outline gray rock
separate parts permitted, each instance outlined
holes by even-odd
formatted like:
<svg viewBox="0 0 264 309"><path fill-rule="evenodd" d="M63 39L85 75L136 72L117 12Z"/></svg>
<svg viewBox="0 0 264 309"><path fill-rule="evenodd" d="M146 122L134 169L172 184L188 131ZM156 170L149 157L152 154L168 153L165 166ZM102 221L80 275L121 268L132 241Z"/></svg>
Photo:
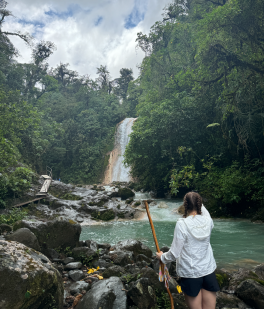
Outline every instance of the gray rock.
<svg viewBox="0 0 264 309"><path fill-rule="evenodd" d="M84 273L80 270L70 270L68 274L71 279L75 281L79 281L85 277Z"/></svg>
<svg viewBox="0 0 264 309"><path fill-rule="evenodd" d="M67 270L71 270L80 269L82 267L82 263L80 262L73 262L71 263L67 263L69 264L65 265L64 269Z"/></svg>
<svg viewBox="0 0 264 309"><path fill-rule="evenodd" d="M133 262L132 257L132 253L130 252L119 251L115 251L111 253L110 254L111 260L112 260L114 264L122 266L124 266L128 264L132 264Z"/></svg>
<svg viewBox="0 0 264 309"><path fill-rule="evenodd" d="M108 269L104 271L103 276L104 278L117 277L121 277L124 273L125 275L125 271L123 267L116 265L109 267Z"/></svg>
<svg viewBox="0 0 264 309"><path fill-rule="evenodd" d="M107 243L102 243L104 244L97 244L98 249L102 249L107 250L109 251L111 247L111 244Z"/></svg>
<svg viewBox="0 0 264 309"><path fill-rule="evenodd" d="M7 224L1 224L0 227L0 233L7 232L11 232L12 230L12 226L11 226Z"/></svg>
<svg viewBox="0 0 264 309"><path fill-rule="evenodd" d="M46 309L50 308L50 303L55 302L54 306L58 309L61 309L63 305L63 285L61 277L59 273L52 265L46 256L18 242L0 241L0 278L7 278L4 280L0 280L0 309L11 309L29 308L34 309L41 308Z"/></svg>
<svg viewBox="0 0 264 309"><path fill-rule="evenodd" d="M236 295L241 299L248 305L253 307L256 309L263 309L264 307L264 286L254 280L250 279L249 279L240 283L236 290Z"/></svg>
<svg viewBox="0 0 264 309"><path fill-rule="evenodd" d="M229 294L221 292L217 292L216 295L216 307L220 309L225 308L233 308L248 309L248 306L239 299L239 298L232 294Z"/></svg>
<svg viewBox="0 0 264 309"><path fill-rule="evenodd" d="M47 256L54 261L58 261L60 256L60 254L54 249L47 248L49 249L45 250Z"/></svg>
<svg viewBox="0 0 264 309"><path fill-rule="evenodd" d="M247 279L259 279L257 275L251 271L241 268L236 272L232 273L232 276L230 282L229 280L229 285L228 290L232 291L236 291L237 286L243 281Z"/></svg>
<svg viewBox="0 0 264 309"><path fill-rule="evenodd" d="M254 270L255 274L261 279L264 280L264 264L259 264L261 265L256 266Z"/></svg>
<svg viewBox="0 0 264 309"><path fill-rule="evenodd" d="M139 273L140 269L136 264L129 264L124 267L125 271L131 274L134 274Z"/></svg>
<svg viewBox="0 0 264 309"><path fill-rule="evenodd" d="M156 303L156 295L154 290L151 285L150 280L146 278L142 278L132 283L130 288L128 291L127 295L130 300L140 309L150 309L155 307Z"/></svg>
<svg viewBox="0 0 264 309"><path fill-rule="evenodd" d="M127 240L118 242L114 247L116 251L128 251L133 252L133 253L135 257L139 254L143 254L148 257L151 258L152 256L152 252L147 246L143 245L140 241L131 239L129 239Z"/></svg>
<svg viewBox="0 0 264 309"><path fill-rule="evenodd" d="M87 262L87 263L93 260L97 255L95 251L90 248L86 247L77 247L72 250L72 254L75 260L80 260L84 261L83 263Z"/></svg>
<svg viewBox="0 0 264 309"><path fill-rule="evenodd" d="M6 240L12 241L16 241L23 244L28 247L29 247L38 251L40 251L40 248L39 243L36 236L27 228L21 228L17 230L12 234L6 236Z"/></svg>
<svg viewBox="0 0 264 309"><path fill-rule="evenodd" d="M88 285L90 284L83 281L78 281L76 282L75 282L69 286L70 293L73 295L77 294L75 293L80 293L84 290L86 291L88 290L90 286Z"/></svg>
<svg viewBox="0 0 264 309"><path fill-rule="evenodd" d="M68 257L64 259L63 262L65 265L69 263L70 263L74 262L74 258L72 257Z"/></svg>
<svg viewBox="0 0 264 309"><path fill-rule="evenodd" d="M123 285L120 279L116 277L112 277L105 280L101 280L93 284L91 290L89 290L79 302L75 309L99 309L98 305L100 304L102 309L126 309L126 294L123 290ZM113 302L113 296L107 294L111 294L114 292L115 298Z"/></svg>
<svg viewBox="0 0 264 309"><path fill-rule="evenodd" d="M64 249L68 247L72 249L74 248L79 240L80 235L81 231L81 226L78 224L73 224L68 221L56 221L40 222L42 221L32 222L23 220L15 223L13 229L16 230L23 227L27 228L36 235L40 246L42 248L41 252L45 252L45 248L50 248L55 249L60 248Z"/></svg>
<svg viewBox="0 0 264 309"><path fill-rule="evenodd" d="M137 254L136 260L137 262L141 262L144 261L148 263L149 265L152 261L152 260L144 255L145 254L139 254L138 256Z"/></svg>
<svg viewBox="0 0 264 309"><path fill-rule="evenodd" d="M101 268L107 268L113 266L113 262L112 264L110 260L109 262L103 259L98 259L100 260L95 260L92 264L93 267L96 268L99 266L101 270Z"/></svg>

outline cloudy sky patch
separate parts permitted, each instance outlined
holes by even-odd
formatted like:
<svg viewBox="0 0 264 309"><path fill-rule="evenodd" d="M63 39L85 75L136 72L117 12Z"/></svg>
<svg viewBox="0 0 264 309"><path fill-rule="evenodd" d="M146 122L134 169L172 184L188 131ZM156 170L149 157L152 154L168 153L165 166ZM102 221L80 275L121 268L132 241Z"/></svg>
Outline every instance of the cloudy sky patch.
<svg viewBox="0 0 264 309"><path fill-rule="evenodd" d="M57 49L49 60L49 64L54 67L60 63L69 63L72 70L76 70L81 74L88 74L91 78L96 78L96 68L102 64L107 66L113 78L118 77L121 68L132 68L136 77L138 74L137 64L139 66L145 54L140 50L136 49L136 40L138 32L149 33L150 27L157 21L162 19L163 8L173 0L78 0L73 2L69 0L10 0L7 7L13 14L16 18L7 18L3 28L5 30L18 30L32 34L38 40L52 41L56 44ZM15 45L19 50L21 55L18 59L19 62L29 62L31 59L31 51L22 41L17 38L11 38Z"/></svg>

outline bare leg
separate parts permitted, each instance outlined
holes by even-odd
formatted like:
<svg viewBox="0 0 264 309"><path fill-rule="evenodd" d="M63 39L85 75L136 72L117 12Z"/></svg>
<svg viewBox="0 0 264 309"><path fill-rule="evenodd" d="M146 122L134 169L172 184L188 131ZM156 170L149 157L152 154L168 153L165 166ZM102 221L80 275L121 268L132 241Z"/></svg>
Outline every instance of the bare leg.
<svg viewBox="0 0 264 309"><path fill-rule="evenodd" d="M215 309L216 305L216 292L211 292L204 289L201 289L202 299L202 309Z"/></svg>
<svg viewBox="0 0 264 309"><path fill-rule="evenodd" d="M195 297L188 296L187 294L184 294L186 303L189 308L192 309L200 309L204 308L202 306L202 295L201 290L198 295Z"/></svg>

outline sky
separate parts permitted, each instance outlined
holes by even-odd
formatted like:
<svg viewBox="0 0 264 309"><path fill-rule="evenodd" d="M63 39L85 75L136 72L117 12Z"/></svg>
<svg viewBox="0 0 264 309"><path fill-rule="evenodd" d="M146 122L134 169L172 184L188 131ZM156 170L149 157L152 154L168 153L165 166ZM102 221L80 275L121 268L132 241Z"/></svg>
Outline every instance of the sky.
<svg viewBox="0 0 264 309"><path fill-rule="evenodd" d="M14 17L7 17L2 30L9 31L17 30L29 33L35 37L36 42L42 40L54 42L57 49L49 60L50 67L55 67L61 62L70 64L70 69L78 71L82 75L88 75L92 78L96 77L96 68L102 65L107 65L112 78L117 78L121 68L131 68L136 78L139 72L137 67L141 62L144 56L144 52L137 48L136 38L139 31L148 34L152 25L158 20L162 20L163 8L173 1L171 0L58 0L7 0L8 4L7 9L11 11ZM31 58L31 52L29 48L21 39L11 37L12 41L20 52L20 56L16 60L20 62L30 62Z"/></svg>

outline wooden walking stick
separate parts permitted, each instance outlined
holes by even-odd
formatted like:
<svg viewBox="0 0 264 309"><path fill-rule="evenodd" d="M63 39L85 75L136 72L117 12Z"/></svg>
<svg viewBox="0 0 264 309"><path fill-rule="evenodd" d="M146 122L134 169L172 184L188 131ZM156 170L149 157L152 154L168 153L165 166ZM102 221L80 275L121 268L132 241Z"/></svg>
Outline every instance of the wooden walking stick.
<svg viewBox="0 0 264 309"><path fill-rule="evenodd" d="M149 207L147 201L144 201L145 205L145 206L147 213L151 228L154 240L156 246L157 252L161 252L160 251L156 235L155 230L152 219L150 214ZM165 288L167 289L167 292L170 298L171 305L171 309L174 309L174 303L171 292L170 292L169 288ZM161 270L164 275L164 265L160 260Z"/></svg>

